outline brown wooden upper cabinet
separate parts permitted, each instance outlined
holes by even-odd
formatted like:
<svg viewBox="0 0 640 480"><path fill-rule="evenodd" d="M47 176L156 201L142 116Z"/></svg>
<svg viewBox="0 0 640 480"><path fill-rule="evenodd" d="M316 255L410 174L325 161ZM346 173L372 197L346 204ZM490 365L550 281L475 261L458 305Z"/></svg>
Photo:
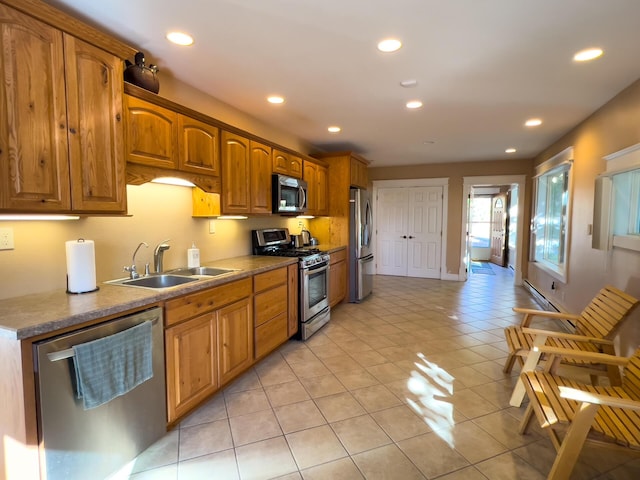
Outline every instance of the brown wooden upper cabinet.
<svg viewBox="0 0 640 480"><path fill-rule="evenodd" d="M0 87L0 210L14 212L123 212L126 208L125 172L122 112L123 82L122 62L119 58L0 3L0 40L2 81Z"/></svg>
<svg viewBox="0 0 640 480"><path fill-rule="evenodd" d="M313 162L304 160L304 180L308 183L307 196L307 203L308 209L307 213L311 215L329 215L329 209L327 193L328 189L328 171L326 166Z"/></svg>
<svg viewBox="0 0 640 480"><path fill-rule="evenodd" d="M271 147L230 132L222 131L221 163L222 175L222 196L221 209L223 214L271 214L271 185L272 151Z"/></svg>
<svg viewBox="0 0 640 480"><path fill-rule="evenodd" d="M303 163L301 157L277 149L273 149L273 173L277 173L297 178L303 178Z"/></svg>
<svg viewBox="0 0 640 480"><path fill-rule="evenodd" d="M366 189L368 185L368 179L367 164L355 157L351 157L350 162L350 185L356 187Z"/></svg>
<svg viewBox="0 0 640 480"><path fill-rule="evenodd" d="M250 167L250 213L259 214L270 214L272 211L272 186L271 182L272 170L272 148L264 144L252 140L250 143L251 156Z"/></svg>
<svg viewBox="0 0 640 480"><path fill-rule="evenodd" d="M126 96L127 131L126 138L126 145L127 161L153 167L158 167L166 169L177 170L179 165L178 154L178 116L176 112L132 96Z"/></svg>
<svg viewBox="0 0 640 480"><path fill-rule="evenodd" d="M178 120L179 142L179 166L180 170L216 176L220 176L219 143L219 128L183 115L179 115Z"/></svg>
<svg viewBox="0 0 640 480"><path fill-rule="evenodd" d="M127 120L126 141L127 162L168 170L186 172L210 176L220 176L220 168L219 151L220 147L219 128L161 106L130 95L125 95Z"/></svg>

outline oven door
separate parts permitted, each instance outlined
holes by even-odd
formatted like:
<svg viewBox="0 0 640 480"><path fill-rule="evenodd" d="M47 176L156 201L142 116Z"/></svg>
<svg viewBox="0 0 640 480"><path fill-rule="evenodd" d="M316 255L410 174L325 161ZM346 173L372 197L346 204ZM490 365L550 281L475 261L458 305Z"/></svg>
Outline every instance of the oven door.
<svg viewBox="0 0 640 480"><path fill-rule="evenodd" d="M311 267L301 267L300 284L301 319L302 323L307 321L327 307L329 304L328 296L329 292L329 262L315 265Z"/></svg>

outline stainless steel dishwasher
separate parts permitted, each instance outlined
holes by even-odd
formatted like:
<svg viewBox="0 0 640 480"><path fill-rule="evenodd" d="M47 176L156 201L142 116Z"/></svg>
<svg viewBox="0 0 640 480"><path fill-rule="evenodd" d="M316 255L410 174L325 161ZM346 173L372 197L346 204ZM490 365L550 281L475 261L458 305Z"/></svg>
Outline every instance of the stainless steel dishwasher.
<svg viewBox="0 0 640 480"><path fill-rule="evenodd" d="M96 479L105 478L125 465L166 433L165 380L162 308L153 308L34 344L37 395L38 401L38 431L40 444L41 476L47 480ZM73 346L112 335L145 322L152 321L152 359L153 377L126 393L96 408L84 411L82 400L76 398L75 375L73 364Z"/></svg>

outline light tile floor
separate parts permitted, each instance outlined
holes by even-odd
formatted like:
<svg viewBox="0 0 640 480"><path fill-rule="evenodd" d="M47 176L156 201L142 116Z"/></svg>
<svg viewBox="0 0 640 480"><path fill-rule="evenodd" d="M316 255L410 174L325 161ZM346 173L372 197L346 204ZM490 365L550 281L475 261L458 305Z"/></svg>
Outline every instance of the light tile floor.
<svg viewBox="0 0 640 480"><path fill-rule="evenodd" d="M514 305L538 308L526 291L514 285L511 271L492 266L495 275L475 274L465 283L424 279L376 276L373 295L360 304L344 304L333 310L331 322L307 342L289 341L190 415L176 428L138 457L130 466L130 480L257 479L387 479L500 480L545 478L555 457L549 438L536 426L524 437L516 432L524 408L511 408L508 403L518 372L506 376L501 370L507 353L502 328L521 320L510 310ZM572 477L576 479L640 479L640 461L635 457L587 446Z"/></svg>

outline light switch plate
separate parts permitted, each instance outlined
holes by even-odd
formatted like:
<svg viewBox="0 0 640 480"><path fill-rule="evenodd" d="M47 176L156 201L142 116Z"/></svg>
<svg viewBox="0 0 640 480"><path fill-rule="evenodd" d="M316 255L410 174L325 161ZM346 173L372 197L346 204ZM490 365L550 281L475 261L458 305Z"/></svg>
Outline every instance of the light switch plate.
<svg viewBox="0 0 640 480"><path fill-rule="evenodd" d="M209 233L211 234L215 234L215 220L209 220Z"/></svg>
<svg viewBox="0 0 640 480"><path fill-rule="evenodd" d="M13 229L5 227L0 229L0 250L10 250L14 249L14 242Z"/></svg>

